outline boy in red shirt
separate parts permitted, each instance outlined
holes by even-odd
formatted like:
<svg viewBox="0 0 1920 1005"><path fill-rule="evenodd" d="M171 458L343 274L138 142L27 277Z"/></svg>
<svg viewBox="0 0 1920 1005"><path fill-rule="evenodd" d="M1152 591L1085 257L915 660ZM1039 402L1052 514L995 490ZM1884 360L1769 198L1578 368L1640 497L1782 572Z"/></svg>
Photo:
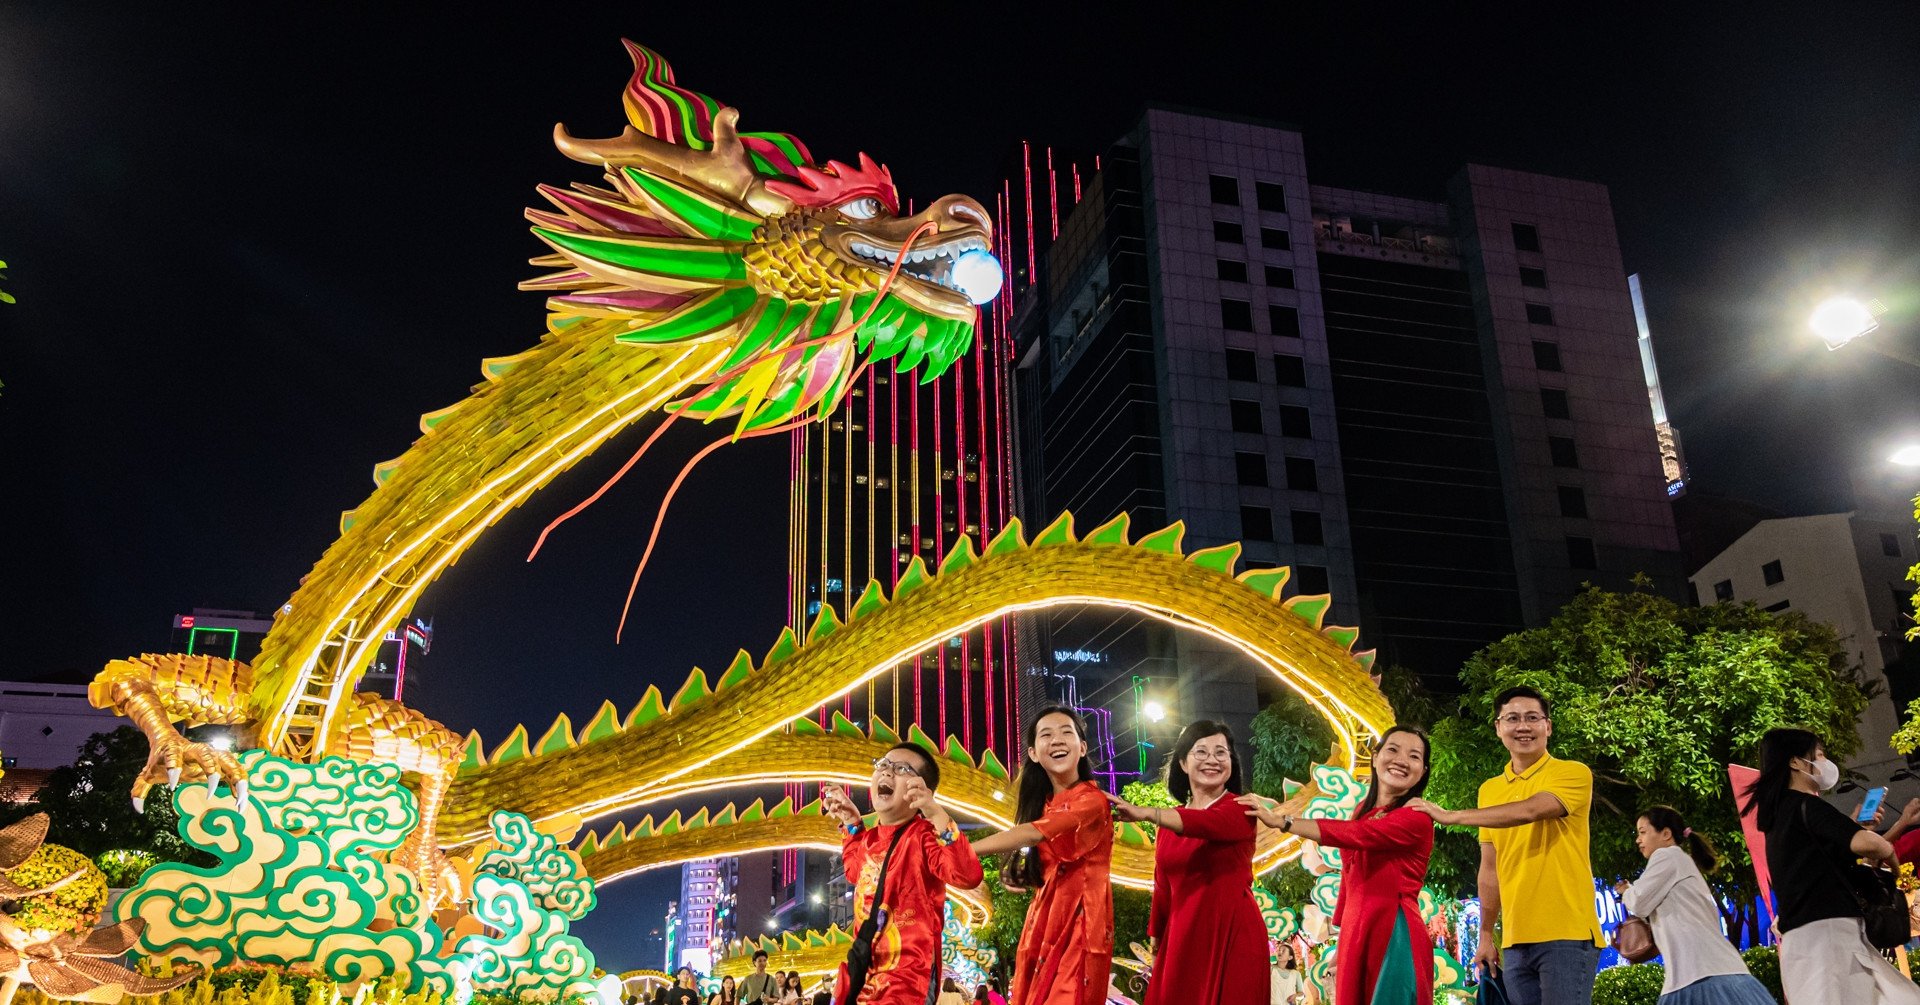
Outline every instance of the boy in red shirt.
<svg viewBox="0 0 1920 1005"><path fill-rule="evenodd" d="M939 783L938 761L915 744L898 743L876 762L868 793L879 823L868 829L845 790L837 785L822 786L822 811L842 821L844 870L854 884L854 925L857 934L872 920L871 960L859 987L857 967L841 966L833 999L837 1005L929 1005L937 994L948 885L966 890L984 881L980 861L951 817L933 798ZM873 903L885 872L880 905Z"/></svg>

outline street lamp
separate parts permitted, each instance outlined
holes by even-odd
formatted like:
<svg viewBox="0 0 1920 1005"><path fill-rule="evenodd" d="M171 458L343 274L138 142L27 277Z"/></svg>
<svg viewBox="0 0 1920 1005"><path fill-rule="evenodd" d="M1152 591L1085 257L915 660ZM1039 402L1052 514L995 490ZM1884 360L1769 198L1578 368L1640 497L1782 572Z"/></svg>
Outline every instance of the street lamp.
<svg viewBox="0 0 1920 1005"><path fill-rule="evenodd" d="M1827 299L1816 306L1809 319L1809 326L1825 343L1829 350L1835 350L1876 330L1879 325L1872 306L1851 297L1839 296Z"/></svg>
<svg viewBox="0 0 1920 1005"><path fill-rule="evenodd" d="M1920 467L1920 443L1911 443L1902 446L1889 456L1888 460L1893 464L1905 467Z"/></svg>
<svg viewBox="0 0 1920 1005"><path fill-rule="evenodd" d="M1142 706L1141 710L1144 717L1151 722L1161 722L1166 718L1167 710L1162 702L1155 700L1148 700Z"/></svg>

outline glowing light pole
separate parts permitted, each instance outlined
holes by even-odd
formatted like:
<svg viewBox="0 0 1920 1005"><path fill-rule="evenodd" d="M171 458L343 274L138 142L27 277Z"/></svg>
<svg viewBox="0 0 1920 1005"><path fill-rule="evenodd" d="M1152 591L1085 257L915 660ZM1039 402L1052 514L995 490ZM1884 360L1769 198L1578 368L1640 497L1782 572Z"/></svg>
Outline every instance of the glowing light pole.
<svg viewBox="0 0 1920 1005"><path fill-rule="evenodd" d="M1851 297L1840 296L1827 299L1816 306L1809 318L1809 326L1825 343L1830 352L1874 332L1880 326L1875 313L1869 305Z"/></svg>

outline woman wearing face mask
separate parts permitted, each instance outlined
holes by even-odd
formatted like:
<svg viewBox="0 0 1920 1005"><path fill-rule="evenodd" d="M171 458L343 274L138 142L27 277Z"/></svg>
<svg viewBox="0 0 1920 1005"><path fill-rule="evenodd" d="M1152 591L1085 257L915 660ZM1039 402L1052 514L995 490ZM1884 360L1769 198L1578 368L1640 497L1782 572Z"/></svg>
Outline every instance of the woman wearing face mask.
<svg viewBox="0 0 1920 1005"><path fill-rule="evenodd" d="M1313 820L1280 813L1270 799L1245 795L1238 801L1266 825L1342 850L1341 884L1333 921L1341 930L1333 1000L1338 1003L1431 1002L1434 964L1417 903L1434 843L1434 820L1406 803L1422 796L1427 785L1430 748L1426 734L1413 726L1394 725L1375 744L1370 787L1351 820Z"/></svg>
<svg viewBox="0 0 1920 1005"><path fill-rule="evenodd" d="M1653 806L1640 815L1636 824L1636 845L1649 862L1644 872L1630 884L1623 880L1615 888L1629 912L1649 921L1666 970L1659 1005L1769 1005L1773 1000L1767 989L1748 972L1741 957L1722 932L1718 905L1702 874L1712 872L1719 860L1709 840L1687 827L1679 813L1671 807Z"/></svg>
<svg viewBox="0 0 1920 1005"><path fill-rule="evenodd" d="M1816 735L1803 729L1771 729L1760 742L1760 776L1747 788L1744 812L1752 812L1766 839L1766 857L1779 909L1776 922L1781 935L1779 953L1782 983L1787 999L1796 1002L1894 1003L1920 1005L1920 989L1896 970L1866 941L1862 912L1853 894L1849 874L1856 857L1897 865L1891 843L1823 801L1819 795L1837 785L1839 772Z"/></svg>
<svg viewBox="0 0 1920 1005"><path fill-rule="evenodd" d="M1242 792L1241 771L1228 726L1205 720L1190 724L1182 731L1167 766L1166 787L1180 808L1138 807L1109 794L1120 819L1157 824L1154 882L1148 930L1154 949L1153 978L1149 983L1143 1005L1220 1005L1247 1000L1248 989L1259 987L1265 974L1267 940L1264 922L1251 892L1256 828L1233 798Z"/></svg>

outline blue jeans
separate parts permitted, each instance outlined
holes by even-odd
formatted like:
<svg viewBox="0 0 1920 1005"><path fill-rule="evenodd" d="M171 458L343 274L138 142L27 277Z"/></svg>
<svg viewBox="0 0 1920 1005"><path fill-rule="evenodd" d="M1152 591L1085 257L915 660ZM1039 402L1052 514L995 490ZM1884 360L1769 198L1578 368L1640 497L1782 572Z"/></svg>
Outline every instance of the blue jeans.
<svg viewBox="0 0 1920 1005"><path fill-rule="evenodd" d="M1510 1005L1590 1005L1600 951L1590 940L1555 940L1540 943L1518 944L1502 950L1502 966L1505 990Z"/></svg>

